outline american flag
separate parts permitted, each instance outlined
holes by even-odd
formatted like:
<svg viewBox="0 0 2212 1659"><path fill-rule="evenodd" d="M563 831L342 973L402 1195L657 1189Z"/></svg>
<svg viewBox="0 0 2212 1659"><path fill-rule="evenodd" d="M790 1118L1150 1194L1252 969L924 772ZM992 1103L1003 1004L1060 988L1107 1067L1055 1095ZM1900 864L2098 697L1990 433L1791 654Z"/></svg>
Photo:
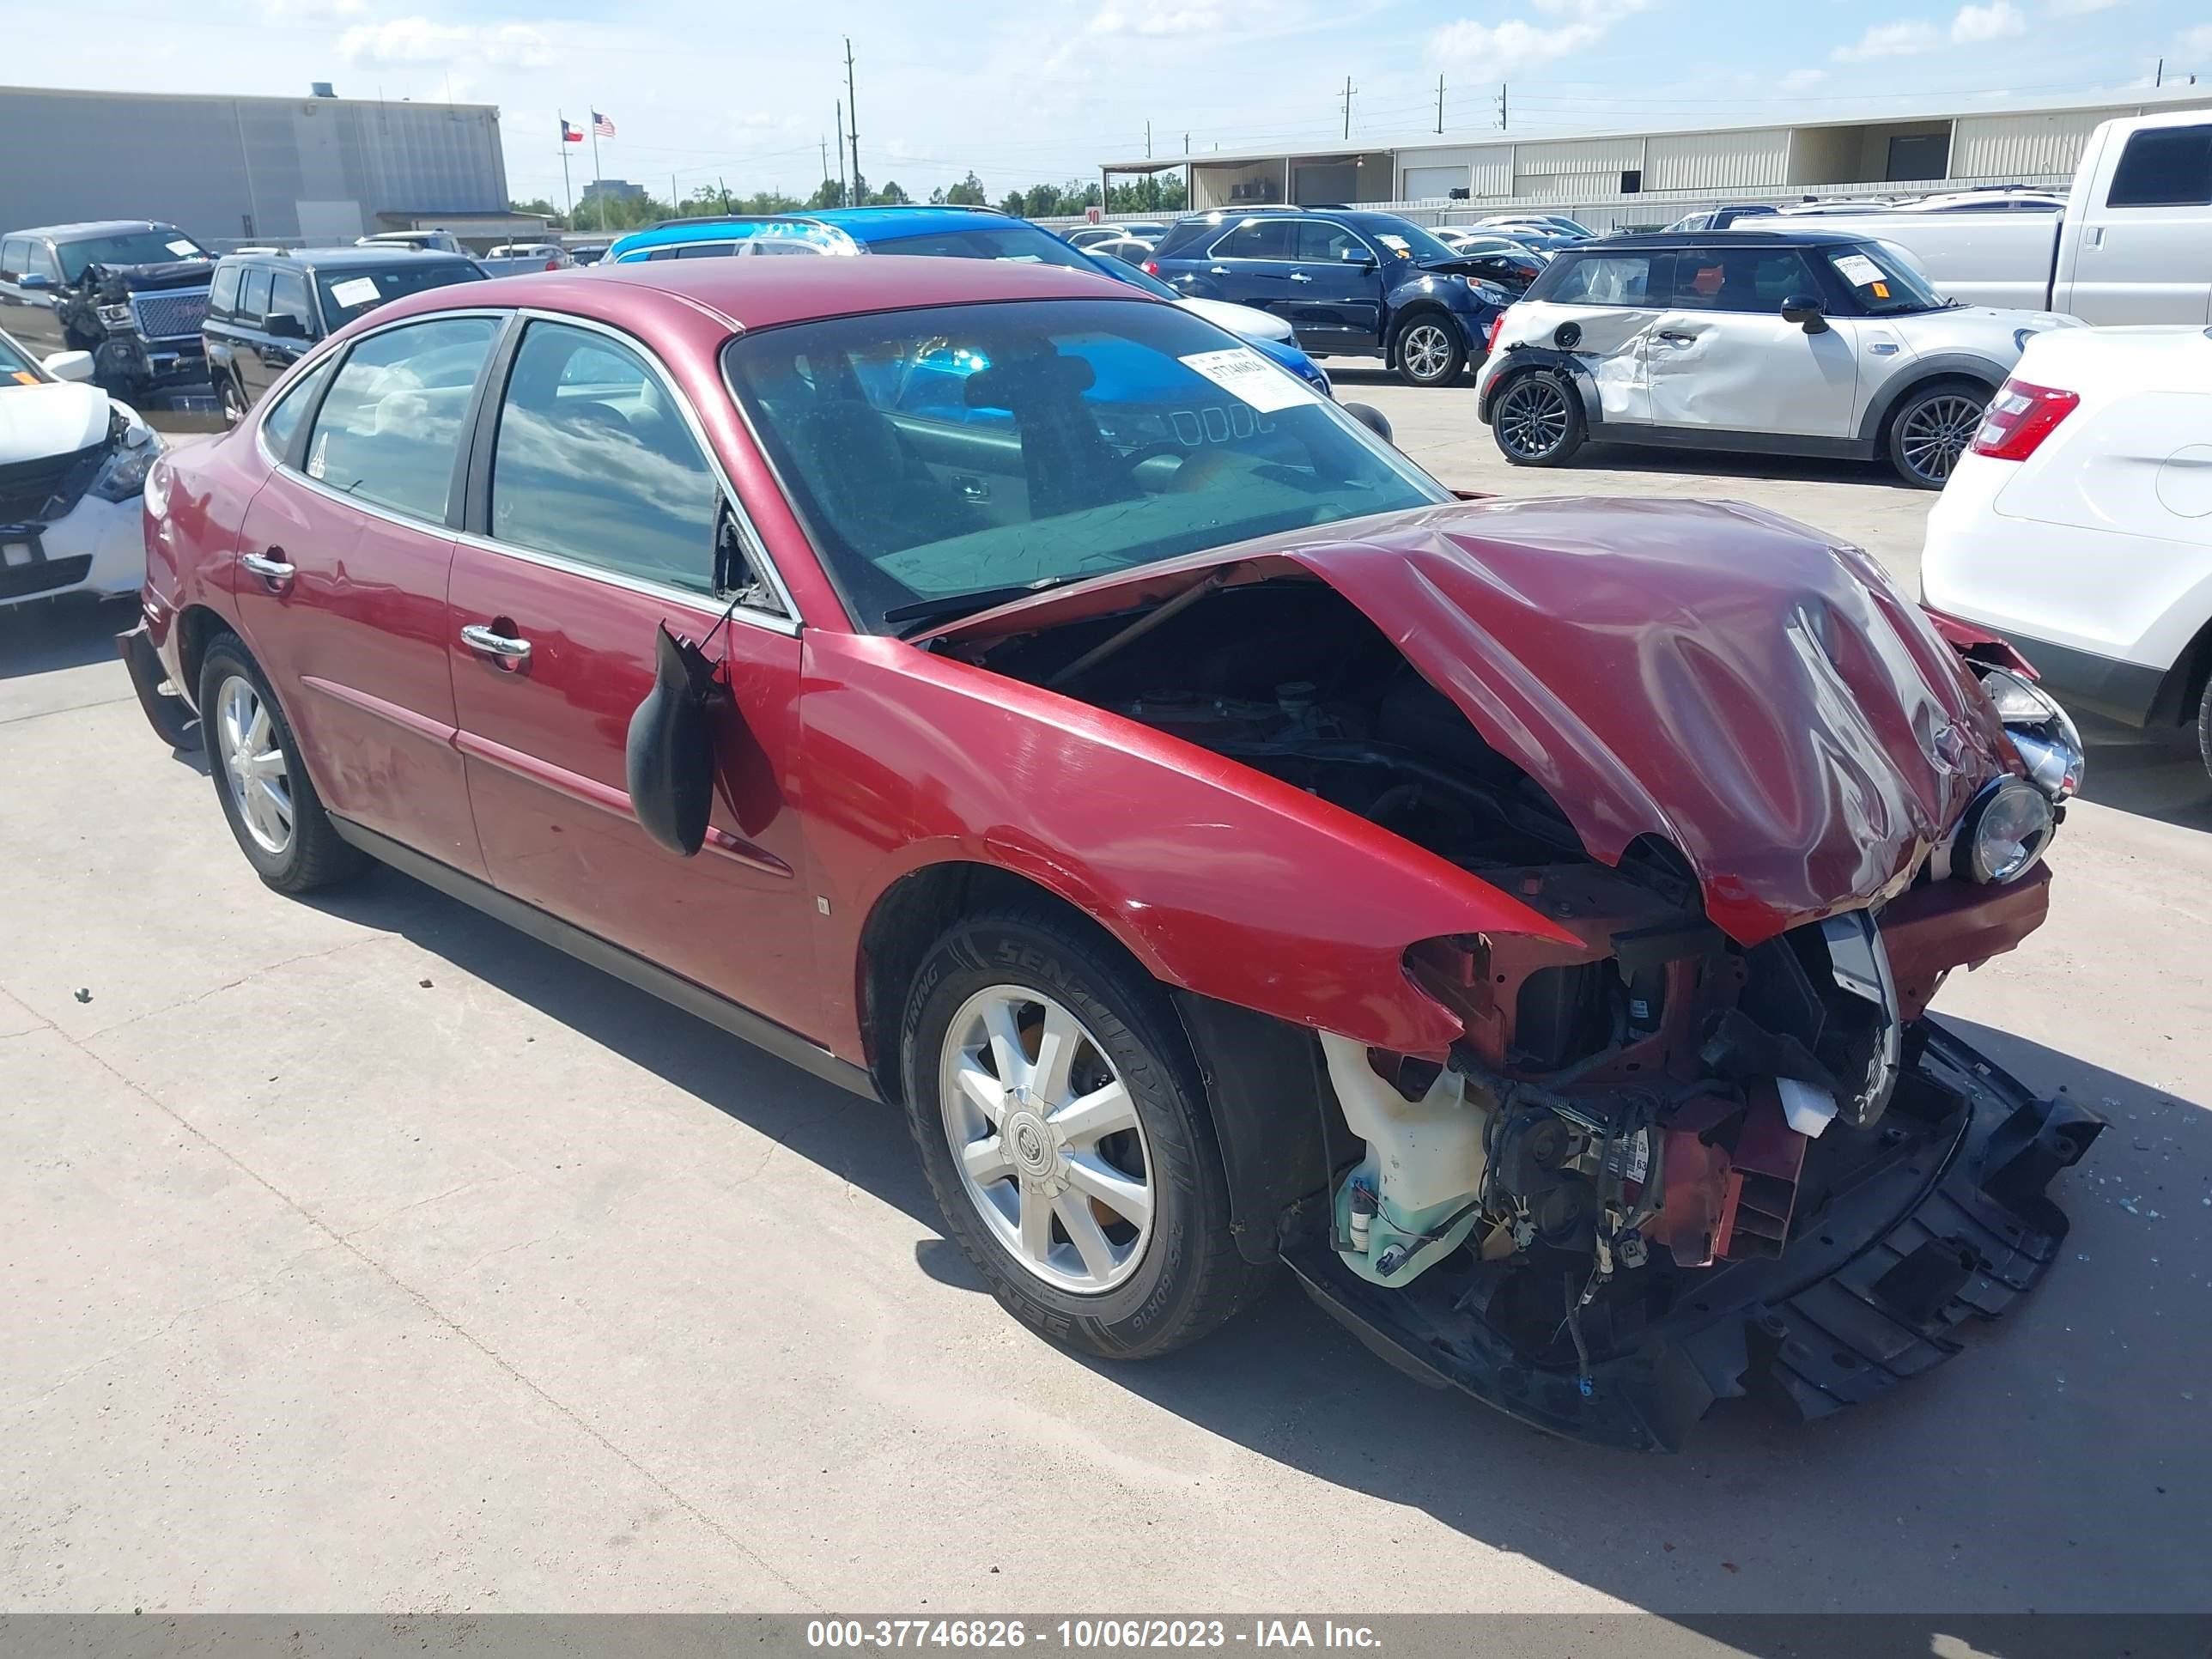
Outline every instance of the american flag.
<svg viewBox="0 0 2212 1659"><path fill-rule="evenodd" d="M592 113L592 126L595 136L608 138L614 138L617 135L615 124L610 118L594 110Z"/></svg>

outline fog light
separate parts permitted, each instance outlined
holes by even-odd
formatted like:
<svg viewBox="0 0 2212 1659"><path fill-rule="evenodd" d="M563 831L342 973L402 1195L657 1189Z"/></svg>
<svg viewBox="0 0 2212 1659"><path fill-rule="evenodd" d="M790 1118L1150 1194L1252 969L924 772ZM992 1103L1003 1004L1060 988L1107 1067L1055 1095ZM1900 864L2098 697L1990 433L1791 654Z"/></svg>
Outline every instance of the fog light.
<svg viewBox="0 0 2212 1659"><path fill-rule="evenodd" d="M2002 884L2014 880L2032 868L2048 844L2055 823L2051 803L2035 786L2018 778L2008 776L1993 781L1969 807L1961 825L1961 838L1966 855L1966 872L1976 881Z"/></svg>

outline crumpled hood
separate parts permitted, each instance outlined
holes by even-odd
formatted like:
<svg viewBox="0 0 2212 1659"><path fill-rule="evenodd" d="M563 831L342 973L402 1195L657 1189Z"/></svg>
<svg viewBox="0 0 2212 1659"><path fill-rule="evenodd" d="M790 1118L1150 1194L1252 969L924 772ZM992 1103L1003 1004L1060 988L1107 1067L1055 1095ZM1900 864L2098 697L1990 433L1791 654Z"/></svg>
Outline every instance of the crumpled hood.
<svg viewBox="0 0 2212 1659"><path fill-rule="evenodd" d="M111 400L97 387L80 383L51 382L33 386L0 387L0 465L38 460L87 448L104 440L109 429Z"/></svg>
<svg viewBox="0 0 2212 1659"><path fill-rule="evenodd" d="M1984 695L1924 617L1869 556L1786 519L1736 502L1565 498L1456 504L1254 543L1039 596L939 631L971 641L1002 636L1172 593L1229 564L1237 582L1308 573L1328 583L1376 624L1419 672L1449 696L1488 741L1545 787L1596 859L1613 864L1638 836L1657 835L1681 848L1703 885L1709 918L1746 945L1815 918L1882 901L1901 887L1985 781L2007 767L2010 747Z"/></svg>
<svg viewBox="0 0 2212 1659"><path fill-rule="evenodd" d="M102 264L97 268L97 285L101 295L118 299L127 293L205 287L210 284L214 267L210 261L195 259L147 264Z"/></svg>

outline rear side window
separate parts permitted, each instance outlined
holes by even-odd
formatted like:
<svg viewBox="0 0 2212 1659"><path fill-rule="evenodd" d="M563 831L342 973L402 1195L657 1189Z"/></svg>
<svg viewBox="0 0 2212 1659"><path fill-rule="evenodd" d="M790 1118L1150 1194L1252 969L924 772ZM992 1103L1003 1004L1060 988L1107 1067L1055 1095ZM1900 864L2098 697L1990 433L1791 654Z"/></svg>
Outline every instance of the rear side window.
<svg viewBox="0 0 2212 1659"><path fill-rule="evenodd" d="M2106 204L2112 207L2212 205L2212 125L2142 130L2130 136L2117 167Z"/></svg>
<svg viewBox="0 0 2212 1659"><path fill-rule="evenodd" d="M23 274L27 254L28 243L27 239L13 238L0 243L0 276L12 279Z"/></svg>
<svg viewBox="0 0 2212 1659"><path fill-rule="evenodd" d="M1290 259L1295 256L1297 222L1276 218L1249 221L1215 245L1213 251L1216 257L1255 259Z"/></svg>
<svg viewBox="0 0 2212 1659"><path fill-rule="evenodd" d="M314 391L327 379L332 358L325 357L323 362L287 388L271 405L263 422L263 434L270 451L280 458L288 455L295 435L308 408L313 404Z"/></svg>
<svg viewBox="0 0 2212 1659"><path fill-rule="evenodd" d="M258 322L267 313L271 287L271 273L267 267L255 267L247 270L242 282L236 313L241 319Z"/></svg>
<svg viewBox="0 0 2212 1659"><path fill-rule="evenodd" d="M362 340L346 357L319 413L307 449L306 472L332 489L434 523L445 520L462 428L474 384L500 325L490 317L450 317L402 325Z"/></svg>
<svg viewBox="0 0 2212 1659"><path fill-rule="evenodd" d="M240 267L234 264L224 264L218 267L212 280L210 305L210 314L221 319L228 319L234 312L240 285Z"/></svg>
<svg viewBox="0 0 2212 1659"><path fill-rule="evenodd" d="M681 258L734 256L738 251L736 242L695 242L680 245L675 256Z"/></svg>
<svg viewBox="0 0 2212 1659"><path fill-rule="evenodd" d="M497 540L710 596L714 591L714 541L720 497L719 484L671 392L640 355L602 334L558 324L532 322L517 351L501 408L491 473L489 533Z"/></svg>
<svg viewBox="0 0 2212 1659"><path fill-rule="evenodd" d="M1554 303L1587 305L1639 305L1655 302L1660 289L1654 279L1654 266L1662 264L1664 256L1650 253L1623 253L1580 257L1555 264L1529 298Z"/></svg>

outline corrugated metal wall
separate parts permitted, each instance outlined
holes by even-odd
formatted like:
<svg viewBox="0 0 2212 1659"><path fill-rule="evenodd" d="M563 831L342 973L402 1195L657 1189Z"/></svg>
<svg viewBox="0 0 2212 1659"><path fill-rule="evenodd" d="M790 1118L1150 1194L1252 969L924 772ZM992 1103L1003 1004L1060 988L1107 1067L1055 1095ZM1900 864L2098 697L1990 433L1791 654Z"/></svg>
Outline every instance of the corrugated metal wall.
<svg viewBox="0 0 2212 1659"><path fill-rule="evenodd" d="M1516 147L1516 166L1522 182L1532 178L1567 174L1594 175L1640 167L1644 141L1638 137L1524 143Z"/></svg>
<svg viewBox="0 0 2212 1659"><path fill-rule="evenodd" d="M1515 198L1532 203L1548 204L1616 197L1620 192L1620 170L1615 169L1602 172L1568 173L1522 176ZM1625 165L1632 167L1635 164L1632 161Z"/></svg>
<svg viewBox="0 0 2212 1659"><path fill-rule="evenodd" d="M1785 184L1790 136L1785 128L1765 131L1654 136L1645 142L1643 189L1717 189L1773 187Z"/></svg>
<svg viewBox="0 0 2212 1659"><path fill-rule="evenodd" d="M2103 111L2060 114L1962 117L1956 122L1949 167L1954 177L2006 180L2026 175L2069 172L2076 166L2089 135L2104 118Z"/></svg>
<svg viewBox="0 0 2212 1659"><path fill-rule="evenodd" d="M349 222L374 231L380 212L503 212L508 202L498 112L490 107L334 100L123 95L0 88L0 131L33 136L37 164L0 168L0 228L100 218L150 218L172 222L206 241L331 234Z"/></svg>

